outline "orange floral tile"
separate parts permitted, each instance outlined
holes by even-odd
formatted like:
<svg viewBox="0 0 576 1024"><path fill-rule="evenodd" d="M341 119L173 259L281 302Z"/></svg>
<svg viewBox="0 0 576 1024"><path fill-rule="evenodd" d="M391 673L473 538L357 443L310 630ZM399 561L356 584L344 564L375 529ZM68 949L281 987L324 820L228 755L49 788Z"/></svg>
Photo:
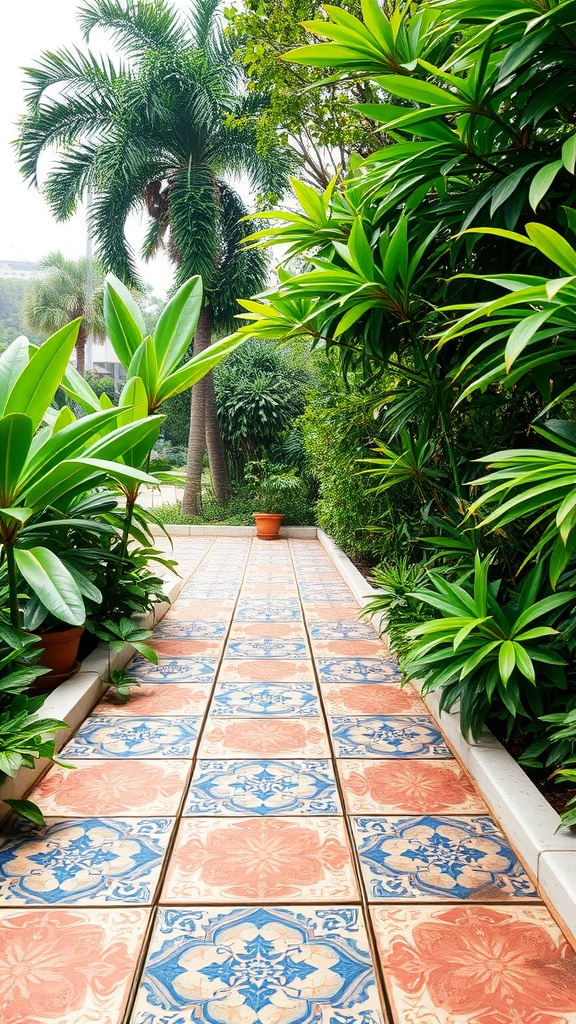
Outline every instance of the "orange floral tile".
<svg viewBox="0 0 576 1024"><path fill-rule="evenodd" d="M420 814L429 813L480 814L487 813L487 809L465 772L455 760L437 761L433 762L415 759L378 761L372 762L356 759L344 759L336 762L348 811L352 814L370 814L374 813L395 814Z"/></svg>
<svg viewBox="0 0 576 1024"><path fill-rule="evenodd" d="M149 645L160 655L178 657L205 656L217 657L223 646L221 642L217 640L194 640L186 639L182 640L160 639L153 638L149 641Z"/></svg>
<svg viewBox="0 0 576 1024"><path fill-rule="evenodd" d="M335 621L350 619L356 619L360 613L360 607L351 601L346 603L330 602L315 602L306 603L304 608L306 620Z"/></svg>
<svg viewBox="0 0 576 1024"><path fill-rule="evenodd" d="M344 657L348 656L359 657L383 656L388 658L389 648L375 635L373 640L338 639L326 640L313 640L313 646L314 654L323 657Z"/></svg>
<svg viewBox="0 0 576 1024"><path fill-rule="evenodd" d="M263 718L232 721L209 719L202 739L198 756L202 758L218 759L239 757L248 758L277 757L302 758L329 757L329 747L322 719L301 721L296 719L270 720Z"/></svg>
<svg viewBox="0 0 576 1024"><path fill-rule="evenodd" d="M91 713L97 715L160 717L169 717L173 715L190 716L201 716L207 707L212 687L210 683L148 683L132 689L130 699L127 703L121 703L114 695L114 690L109 691Z"/></svg>
<svg viewBox="0 0 576 1024"><path fill-rule="evenodd" d="M287 622L239 622L235 620L232 625L229 640L272 639L301 640L307 639L303 624L299 621Z"/></svg>
<svg viewBox="0 0 576 1024"><path fill-rule="evenodd" d="M100 760L68 761L72 768L57 766L53 767L31 794L31 798L40 808L45 815L64 817L95 815L113 816L130 814L163 815L176 815L188 778L191 762L180 760L150 761L119 760Z"/></svg>
<svg viewBox="0 0 576 1024"><path fill-rule="evenodd" d="M384 683L364 684L335 684L322 684L322 694L327 713L333 715L345 715L351 713L358 715L364 714L368 715L421 714L427 714L427 707L412 687L408 686L401 688L399 684L388 685Z"/></svg>
<svg viewBox="0 0 576 1024"><path fill-rule="evenodd" d="M143 909L58 909L0 910L0 1018L4 1024L116 1024L122 1019L146 929L149 912Z"/></svg>
<svg viewBox="0 0 576 1024"><path fill-rule="evenodd" d="M218 677L218 681L239 682L314 682L314 675L311 661L290 661L261 658L260 659L228 660L223 660Z"/></svg>
<svg viewBox="0 0 576 1024"><path fill-rule="evenodd" d="M199 818L182 822L176 841L161 899L161 903L252 902L335 900L341 902L360 900L343 821L337 816L304 820L289 818L249 818L225 822Z"/></svg>
<svg viewBox="0 0 576 1024"><path fill-rule="evenodd" d="M455 907L388 907L371 909L386 987L393 1013L393 1024L499 1024L576 1024L576 956L544 906L500 908L468 905Z"/></svg>
<svg viewBox="0 0 576 1024"><path fill-rule="evenodd" d="M220 620L230 620L234 606L234 600L188 600L178 599L166 614L165 619L169 621L173 619L180 621L200 618L213 621Z"/></svg>

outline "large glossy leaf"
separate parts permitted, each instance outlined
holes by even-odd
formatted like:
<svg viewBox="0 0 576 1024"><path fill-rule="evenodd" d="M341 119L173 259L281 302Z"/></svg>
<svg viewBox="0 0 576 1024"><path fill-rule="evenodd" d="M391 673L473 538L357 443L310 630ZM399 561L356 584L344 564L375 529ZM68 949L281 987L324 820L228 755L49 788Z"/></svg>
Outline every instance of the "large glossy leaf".
<svg viewBox="0 0 576 1024"><path fill-rule="evenodd" d="M74 625L82 625L85 619L85 610L82 595L73 577L57 555L46 548L38 547L26 550L16 548L14 553L17 566L21 574L51 614L64 622Z"/></svg>
<svg viewBox="0 0 576 1024"><path fill-rule="evenodd" d="M4 414L21 413L31 418L34 430L38 428L62 380L74 348L82 318L78 318L54 334L36 350L13 384L4 409Z"/></svg>
<svg viewBox="0 0 576 1024"><path fill-rule="evenodd" d="M21 336L11 343L0 356L0 414L4 413L5 406L15 382L29 361L31 347L27 338Z"/></svg>
<svg viewBox="0 0 576 1024"><path fill-rule="evenodd" d="M22 485L28 486L55 466L61 464L67 459L80 455L87 447L96 443L98 436L113 429L120 415L119 409L103 410L91 414L71 423L46 439L30 456L22 476Z"/></svg>
<svg viewBox="0 0 576 1024"><path fill-rule="evenodd" d="M201 309L203 292L202 280L198 275L191 278L181 286L162 312L154 333L159 375L161 379L177 367L192 343Z"/></svg>
<svg viewBox="0 0 576 1024"><path fill-rule="evenodd" d="M99 399L95 392L88 383L78 372L75 367L69 365L67 369L62 382L62 386L65 392L71 397L87 412L98 411L101 407Z"/></svg>
<svg viewBox="0 0 576 1024"><path fill-rule="evenodd" d="M158 366L155 346L152 337L147 336L138 347L131 360L127 370L127 378L140 377L145 387L148 398L148 410L152 412L155 408L155 399L158 383Z"/></svg>
<svg viewBox="0 0 576 1024"><path fill-rule="evenodd" d="M179 394L193 386L197 381L201 379L228 354L236 349L246 339L237 333L213 344L206 350L189 361L180 369L171 374L160 383L156 397L156 409L160 406L164 401Z"/></svg>
<svg viewBox="0 0 576 1024"><path fill-rule="evenodd" d="M33 434L33 427L31 419L25 415L17 413L0 418L0 506L10 506L18 487L18 483L28 454Z"/></svg>
<svg viewBox="0 0 576 1024"><path fill-rule="evenodd" d="M148 413L148 397L144 383L140 377L133 377L127 381L120 397L119 408L123 410L119 419L119 426L123 426L146 418ZM127 447L123 454L124 463L143 469L154 442L152 435L147 433L138 441Z"/></svg>
<svg viewBox="0 0 576 1024"><path fill-rule="evenodd" d="M141 313L131 294L122 283L112 275L108 275L104 289L104 313L107 331L117 356L126 370L134 354L142 342L145 331L145 324Z"/></svg>

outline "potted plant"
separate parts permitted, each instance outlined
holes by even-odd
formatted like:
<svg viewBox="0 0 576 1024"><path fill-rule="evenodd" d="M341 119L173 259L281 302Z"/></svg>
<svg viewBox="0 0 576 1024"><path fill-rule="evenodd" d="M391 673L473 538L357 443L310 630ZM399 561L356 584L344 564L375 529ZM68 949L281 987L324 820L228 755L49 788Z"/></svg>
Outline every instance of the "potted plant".
<svg viewBox="0 0 576 1024"><path fill-rule="evenodd" d="M281 524L284 516L282 510L294 495L301 490L301 483L294 471L275 471L276 467L271 466L266 474L260 478L257 488L257 500L259 511L252 513L255 523L258 538L269 540L278 538Z"/></svg>

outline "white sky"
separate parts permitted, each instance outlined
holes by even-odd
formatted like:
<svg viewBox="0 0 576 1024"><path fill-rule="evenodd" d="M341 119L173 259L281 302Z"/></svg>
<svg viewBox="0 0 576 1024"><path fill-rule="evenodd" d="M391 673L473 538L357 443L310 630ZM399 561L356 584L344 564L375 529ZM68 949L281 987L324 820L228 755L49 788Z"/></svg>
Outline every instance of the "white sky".
<svg viewBox="0 0 576 1024"><path fill-rule="evenodd" d="M63 224L56 224L39 192L26 185L17 167L10 142L16 137L16 122L24 109L21 68L34 62L43 51L83 43L75 20L79 0L14 0L2 3L2 30L0 34L0 194L2 198L2 209L0 241L0 259L35 260L57 248L74 259L83 254L86 246L85 213L81 211L71 220ZM172 282L172 269L164 256L142 268L142 276L159 292L165 291ZM137 217L129 225L128 236L131 243L137 247L144 230ZM177 0L183 6L186 0Z"/></svg>

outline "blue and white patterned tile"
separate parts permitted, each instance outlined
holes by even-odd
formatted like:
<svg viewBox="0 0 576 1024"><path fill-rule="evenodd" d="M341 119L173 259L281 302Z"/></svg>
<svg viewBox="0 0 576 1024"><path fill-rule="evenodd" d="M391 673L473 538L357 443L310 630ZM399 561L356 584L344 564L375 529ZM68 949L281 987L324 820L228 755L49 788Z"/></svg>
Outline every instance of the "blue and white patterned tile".
<svg viewBox="0 0 576 1024"><path fill-rule="evenodd" d="M193 586L189 584L183 590L181 596L183 600L201 600L216 599L220 598L225 599L235 599L240 588L239 582L228 586L222 586L195 584Z"/></svg>
<svg viewBox="0 0 576 1024"><path fill-rule="evenodd" d="M6 905L130 905L151 903L157 886L163 859L174 823L173 818L149 818L129 819L95 817L75 819L47 819L47 826L41 833L25 823L17 825L14 831L0 842L0 901Z"/></svg>
<svg viewBox="0 0 576 1024"><path fill-rule="evenodd" d="M330 719L330 730L337 757L398 758L406 758L451 757L451 751L447 746L442 735L431 718L426 716L371 716L353 717L335 716Z"/></svg>
<svg viewBox="0 0 576 1024"><path fill-rule="evenodd" d="M190 816L212 815L217 816L238 815L242 816L333 815L342 813L332 766L327 759L287 761L266 759L250 761L202 760L197 762L185 806L184 814Z"/></svg>
<svg viewBox="0 0 576 1024"><path fill-rule="evenodd" d="M487 816L468 818L428 816L414 817L358 817L352 819L355 839L369 900L442 902L446 900L457 900L487 902L538 899L538 895L526 873L495 822Z"/></svg>
<svg viewBox="0 0 576 1024"><path fill-rule="evenodd" d="M394 661L381 658L366 658L317 658L316 662L320 681L333 683L342 682L351 683L382 682L392 680L401 680L401 675L397 665Z"/></svg>
<svg viewBox="0 0 576 1024"><path fill-rule="evenodd" d="M370 641L376 639L377 635L374 629L366 623L353 620L342 620L338 621L310 621L309 626L310 635L313 640L349 640Z"/></svg>
<svg viewBox="0 0 576 1024"><path fill-rule="evenodd" d="M245 599L241 597L238 606L235 617L237 621L272 622L293 621L302 619L300 604L297 598L290 598L273 600L264 598Z"/></svg>
<svg viewBox="0 0 576 1024"><path fill-rule="evenodd" d="M132 1024L247 1024L384 1024L366 931L359 907L307 907L289 908L264 907L250 908L162 909L155 928L134 1009Z"/></svg>
<svg viewBox="0 0 576 1024"><path fill-rule="evenodd" d="M217 685L210 712L213 716L228 717L290 717L294 716L311 717L321 717L321 711L314 683L248 683L222 682Z"/></svg>
<svg viewBox="0 0 576 1024"><path fill-rule="evenodd" d="M310 657L307 643L303 640L290 640L271 638L262 639L240 640L229 641L225 656L231 659L256 658L275 659L304 660Z"/></svg>
<svg viewBox="0 0 576 1024"><path fill-rule="evenodd" d="M196 620L188 622L180 622L174 619L168 620L164 619L154 628L154 639L195 640L216 640L223 639L226 633L226 625L223 621Z"/></svg>
<svg viewBox="0 0 576 1024"><path fill-rule="evenodd" d="M303 603L316 602L345 602L353 598L350 591L346 586L326 586L306 585L304 581L300 581L299 588Z"/></svg>
<svg viewBox="0 0 576 1024"><path fill-rule="evenodd" d="M180 718L173 719L134 717L119 717L98 715L87 719L65 749L65 756L79 758L191 758L194 754L201 718Z"/></svg>
<svg viewBox="0 0 576 1024"><path fill-rule="evenodd" d="M143 682L155 683L166 682L206 682L210 683L214 681L218 662L217 658L195 657L159 657L157 666L141 656L137 656L132 659L127 669L129 675Z"/></svg>

